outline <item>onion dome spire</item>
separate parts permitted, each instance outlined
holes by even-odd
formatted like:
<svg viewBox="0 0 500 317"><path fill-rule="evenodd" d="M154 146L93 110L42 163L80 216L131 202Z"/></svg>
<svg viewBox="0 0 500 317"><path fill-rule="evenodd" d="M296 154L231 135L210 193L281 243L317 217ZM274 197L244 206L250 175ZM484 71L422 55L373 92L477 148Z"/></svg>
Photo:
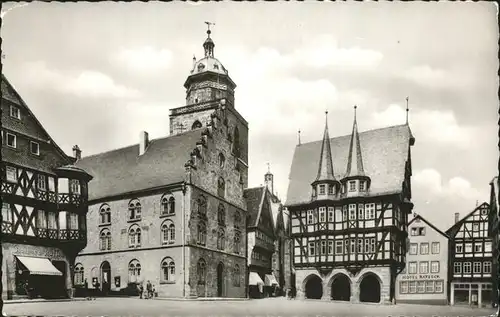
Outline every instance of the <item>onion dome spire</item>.
<svg viewBox="0 0 500 317"><path fill-rule="evenodd" d="M350 143L348 160L346 173L345 177L365 176L365 172L364 172L362 156L360 143L358 130L357 126L356 113L357 106L354 106L354 119L353 126Z"/></svg>
<svg viewBox="0 0 500 317"><path fill-rule="evenodd" d="M328 111L325 111L325 126L322 144L321 147L320 159L319 163L317 176L315 182L326 181L335 181L333 166L330 141L328 130L328 121L327 123L328 115Z"/></svg>

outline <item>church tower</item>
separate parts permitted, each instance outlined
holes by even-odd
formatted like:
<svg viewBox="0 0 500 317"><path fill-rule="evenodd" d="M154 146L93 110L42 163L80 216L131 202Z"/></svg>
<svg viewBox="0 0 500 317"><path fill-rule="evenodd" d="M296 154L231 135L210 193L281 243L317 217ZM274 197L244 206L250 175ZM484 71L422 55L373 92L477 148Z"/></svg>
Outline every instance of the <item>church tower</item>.
<svg viewBox="0 0 500 317"><path fill-rule="evenodd" d="M193 58L192 68L184 84L186 91L186 104L181 107L170 109L170 134L174 135L188 131L201 128L205 129L211 125L213 117L218 110L223 111L225 115L222 124L227 127L227 139L233 143L231 153L226 153L226 157L232 154L237 160L238 169L248 169L248 123L235 108L234 92L236 85L230 77L228 71L215 56L215 43L211 36L212 32L209 28L213 23L205 22L208 26L207 37L203 44L204 56L200 59Z"/></svg>

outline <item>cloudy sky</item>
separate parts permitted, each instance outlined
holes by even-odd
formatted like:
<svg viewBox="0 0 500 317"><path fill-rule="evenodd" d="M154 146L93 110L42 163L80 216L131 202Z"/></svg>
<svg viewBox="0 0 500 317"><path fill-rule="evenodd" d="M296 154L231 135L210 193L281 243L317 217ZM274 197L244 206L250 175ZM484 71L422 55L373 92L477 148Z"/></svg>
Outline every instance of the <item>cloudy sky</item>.
<svg viewBox="0 0 500 317"><path fill-rule="evenodd" d="M361 131L405 122L405 96L410 96L410 125L417 141L412 150L413 176L412 181L415 210L444 230L450 226L455 212L464 215L473 209L477 201L489 201L489 182L497 172L498 153L497 38L496 6L492 3L362 3L358 2L338 3L139 3L53 3L31 3L5 13L1 31L4 72L57 143L69 154L74 144L79 144L85 156L136 143L141 130L147 130L153 138L166 136L169 130L168 109L185 105L185 90L183 84L190 71L193 56L202 57L207 21L216 22L212 36L215 42L215 56L222 62L237 85L236 108L248 120L250 129L250 187L262 184L268 161L275 176L277 193L285 200L292 157L297 141L297 130L302 129L302 143L322 138L325 109L329 110L330 136L350 134L354 104L358 104L358 124ZM14 3L7 3L2 10L14 7Z"/></svg>

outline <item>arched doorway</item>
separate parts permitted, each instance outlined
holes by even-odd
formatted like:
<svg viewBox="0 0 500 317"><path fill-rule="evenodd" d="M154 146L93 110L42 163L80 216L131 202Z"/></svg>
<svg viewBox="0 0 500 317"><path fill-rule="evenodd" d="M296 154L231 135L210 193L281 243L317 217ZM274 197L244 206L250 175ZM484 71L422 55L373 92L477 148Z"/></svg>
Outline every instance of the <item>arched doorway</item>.
<svg viewBox="0 0 500 317"><path fill-rule="evenodd" d="M217 267L217 296L219 297L223 297L223 285L224 273L224 266L222 262L220 262Z"/></svg>
<svg viewBox="0 0 500 317"><path fill-rule="evenodd" d="M379 303L381 294L381 286L378 278L373 274L367 274L362 280L360 284L360 302L368 302Z"/></svg>
<svg viewBox="0 0 500 317"><path fill-rule="evenodd" d="M350 281L349 277L344 274L337 274L337 275L333 277L333 280L331 286L331 296L332 300L343 301L350 301L351 293L351 288Z"/></svg>
<svg viewBox="0 0 500 317"><path fill-rule="evenodd" d="M305 285L305 297L309 299L321 299L321 298L323 294L323 289L322 282L321 278L316 275L313 275L307 279L307 281Z"/></svg>
<svg viewBox="0 0 500 317"><path fill-rule="evenodd" d="M108 295L111 287L111 269L110 265L108 261L104 261L101 265L101 286L102 294L104 295Z"/></svg>

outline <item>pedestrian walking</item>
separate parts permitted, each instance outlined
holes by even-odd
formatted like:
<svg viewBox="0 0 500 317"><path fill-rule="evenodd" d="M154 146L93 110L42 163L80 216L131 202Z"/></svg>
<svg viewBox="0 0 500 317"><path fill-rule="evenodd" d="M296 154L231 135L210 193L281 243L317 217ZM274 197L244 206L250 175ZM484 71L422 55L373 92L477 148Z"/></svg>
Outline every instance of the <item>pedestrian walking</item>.
<svg viewBox="0 0 500 317"><path fill-rule="evenodd" d="M139 286L139 291L140 299L143 299L144 288L143 283L140 283Z"/></svg>
<svg viewBox="0 0 500 317"><path fill-rule="evenodd" d="M152 286L151 282L148 280L146 285L147 299L151 298Z"/></svg>

